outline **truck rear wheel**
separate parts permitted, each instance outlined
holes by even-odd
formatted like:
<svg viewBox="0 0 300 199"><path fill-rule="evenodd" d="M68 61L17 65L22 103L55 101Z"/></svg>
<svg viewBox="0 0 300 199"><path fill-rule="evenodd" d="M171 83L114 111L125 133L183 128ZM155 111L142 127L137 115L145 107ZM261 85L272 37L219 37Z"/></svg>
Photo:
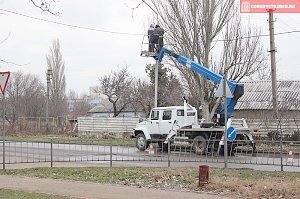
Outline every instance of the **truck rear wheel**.
<svg viewBox="0 0 300 199"><path fill-rule="evenodd" d="M201 155L206 153L206 148L207 144L206 140L204 136L198 135L200 136L197 136L194 138L192 148L193 146L193 150L196 154L200 154Z"/></svg>
<svg viewBox="0 0 300 199"><path fill-rule="evenodd" d="M136 138L136 147L141 151L145 151L148 147L149 144L146 139L144 135L144 134L141 133L137 135Z"/></svg>

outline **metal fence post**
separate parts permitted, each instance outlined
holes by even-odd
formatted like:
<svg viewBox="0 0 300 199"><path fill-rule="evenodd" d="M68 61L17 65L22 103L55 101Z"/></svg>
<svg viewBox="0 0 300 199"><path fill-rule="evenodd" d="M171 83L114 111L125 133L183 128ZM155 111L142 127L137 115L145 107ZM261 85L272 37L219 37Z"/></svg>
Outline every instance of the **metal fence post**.
<svg viewBox="0 0 300 199"><path fill-rule="evenodd" d="M6 112L5 107L5 95L3 92L3 99L2 97L3 107L3 170L7 169L5 168L6 164L5 155L6 157L5 150L6 134L5 123L5 110Z"/></svg>
<svg viewBox="0 0 300 199"><path fill-rule="evenodd" d="M53 140L51 137L50 142L50 157L51 165L51 169L53 166Z"/></svg>
<svg viewBox="0 0 300 199"><path fill-rule="evenodd" d="M112 139L110 139L110 167L112 167Z"/></svg>
<svg viewBox="0 0 300 199"><path fill-rule="evenodd" d="M170 167L170 151L171 153L170 148L171 150L170 143L170 139L168 139L168 167Z"/></svg>
<svg viewBox="0 0 300 199"><path fill-rule="evenodd" d="M281 132L280 141L280 157L281 171L283 171L283 145L282 147L283 143L282 138L282 134Z"/></svg>

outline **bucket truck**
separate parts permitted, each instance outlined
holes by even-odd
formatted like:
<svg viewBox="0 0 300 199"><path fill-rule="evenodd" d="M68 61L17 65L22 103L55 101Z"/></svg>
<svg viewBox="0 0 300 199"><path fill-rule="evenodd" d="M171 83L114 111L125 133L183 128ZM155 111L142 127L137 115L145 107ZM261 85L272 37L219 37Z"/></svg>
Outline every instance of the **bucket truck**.
<svg viewBox="0 0 300 199"><path fill-rule="evenodd" d="M203 119L198 123L197 110L187 103L186 99L184 99L184 106L179 106L161 107L153 108L148 119L137 124L133 130L133 134L136 139L136 147L141 151L148 149L149 143L158 142L159 145L163 150L170 139L174 144L179 143L187 143L191 145L194 152L198 154L205 154L216 150L220 153L224 153L224 126L226 122L228 127L233 126L231 118L237 101L244 93L244 84L239 84L232 80L228 80L228 86L233 96L227 98L226 108L223 106L218 114L218 122L206 122ZM204 66L182 55L180 55L164 47L162 47L159 53L154 58L159 62L161 62L164 56L167 55L173 58L183 66L187 67L194 71L206 79L219 86L224 79L224 77L217 73L212 71ZM255 143L252 136L252 130L247 125L245 120L241 119L235 129L237 133L237 139L247 140L255 151ZM227 110L227 117L229 121L224 121L225 109ZM232 141L228 148L230 151L234 146ZM164 140L163 142L159 142L158 140Z"/></svg>

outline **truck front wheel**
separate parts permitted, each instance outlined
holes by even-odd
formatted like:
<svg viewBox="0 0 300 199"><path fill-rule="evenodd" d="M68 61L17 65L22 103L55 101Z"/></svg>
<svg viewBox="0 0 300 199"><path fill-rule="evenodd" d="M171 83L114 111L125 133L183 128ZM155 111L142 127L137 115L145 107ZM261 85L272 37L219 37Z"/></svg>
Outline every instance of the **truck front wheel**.
<svg viewBox="0 0 300 199"><path fill-rule="evenodd" d="M136 138L136 147L141 151L145 151L148 147L149 144L146 139L144 135L144 134L141 133L137 135Z"/></svg>
<svg viewBox="0 0 300 199"><path fill-rule="evenodd" d="M193 151L197 154L201 154L199 155L205 154L206 150L207 143L204 137L200 135L198 136L196 136L193 141Z"/></svg>

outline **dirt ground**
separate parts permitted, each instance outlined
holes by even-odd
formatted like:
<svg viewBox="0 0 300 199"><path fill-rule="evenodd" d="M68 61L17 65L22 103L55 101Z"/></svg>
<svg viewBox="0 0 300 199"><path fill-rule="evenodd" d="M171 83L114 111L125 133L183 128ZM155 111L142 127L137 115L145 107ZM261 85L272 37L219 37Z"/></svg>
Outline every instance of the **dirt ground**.
<svg viewBox="0 0 300 199"><path fill-rule="evenodd" d="M3 188L17 190L21 190L31 192L52 194L65 196L69 196L73 198L86 199L143 199L141 198L154 199L160 198L169 199L180 199L184 198L195 199L203 198L208 199L230 199L230 198L218 195L212 195L204 193L187 192L172 190L164 190L144 188L125 186L105 184L91 183L83 182L67 181L48 179L44 179L28 177L18 176L12 176L0 175L0 188Z"/></svg>
<svg viewBox="0 0 300 199"><path fill-rule="evenodd" d="M72 197L78 199L144 199L142 198L153 199L161 198L168 199L180 199L184 198L195 199L203 198L208 199L237 199L235 198L230 198L219 195L216 195L204 193L187 192L172 190L165 190L133 187L127 186L104 184L58 180L48 179L44 179L20 176L12 176L0 175L0 188L4 188L16 190L21 190L31 192L52 194ZM17 164L7 165L5 169L16 169L40 167L49 167L50 163L37 163L31 164L25 163L27 164ZM79 163L55 163L55 167L80 167L95 166L95 164ZM96 166L104 167L109 166L109 164L100 164Z"/></svg>

